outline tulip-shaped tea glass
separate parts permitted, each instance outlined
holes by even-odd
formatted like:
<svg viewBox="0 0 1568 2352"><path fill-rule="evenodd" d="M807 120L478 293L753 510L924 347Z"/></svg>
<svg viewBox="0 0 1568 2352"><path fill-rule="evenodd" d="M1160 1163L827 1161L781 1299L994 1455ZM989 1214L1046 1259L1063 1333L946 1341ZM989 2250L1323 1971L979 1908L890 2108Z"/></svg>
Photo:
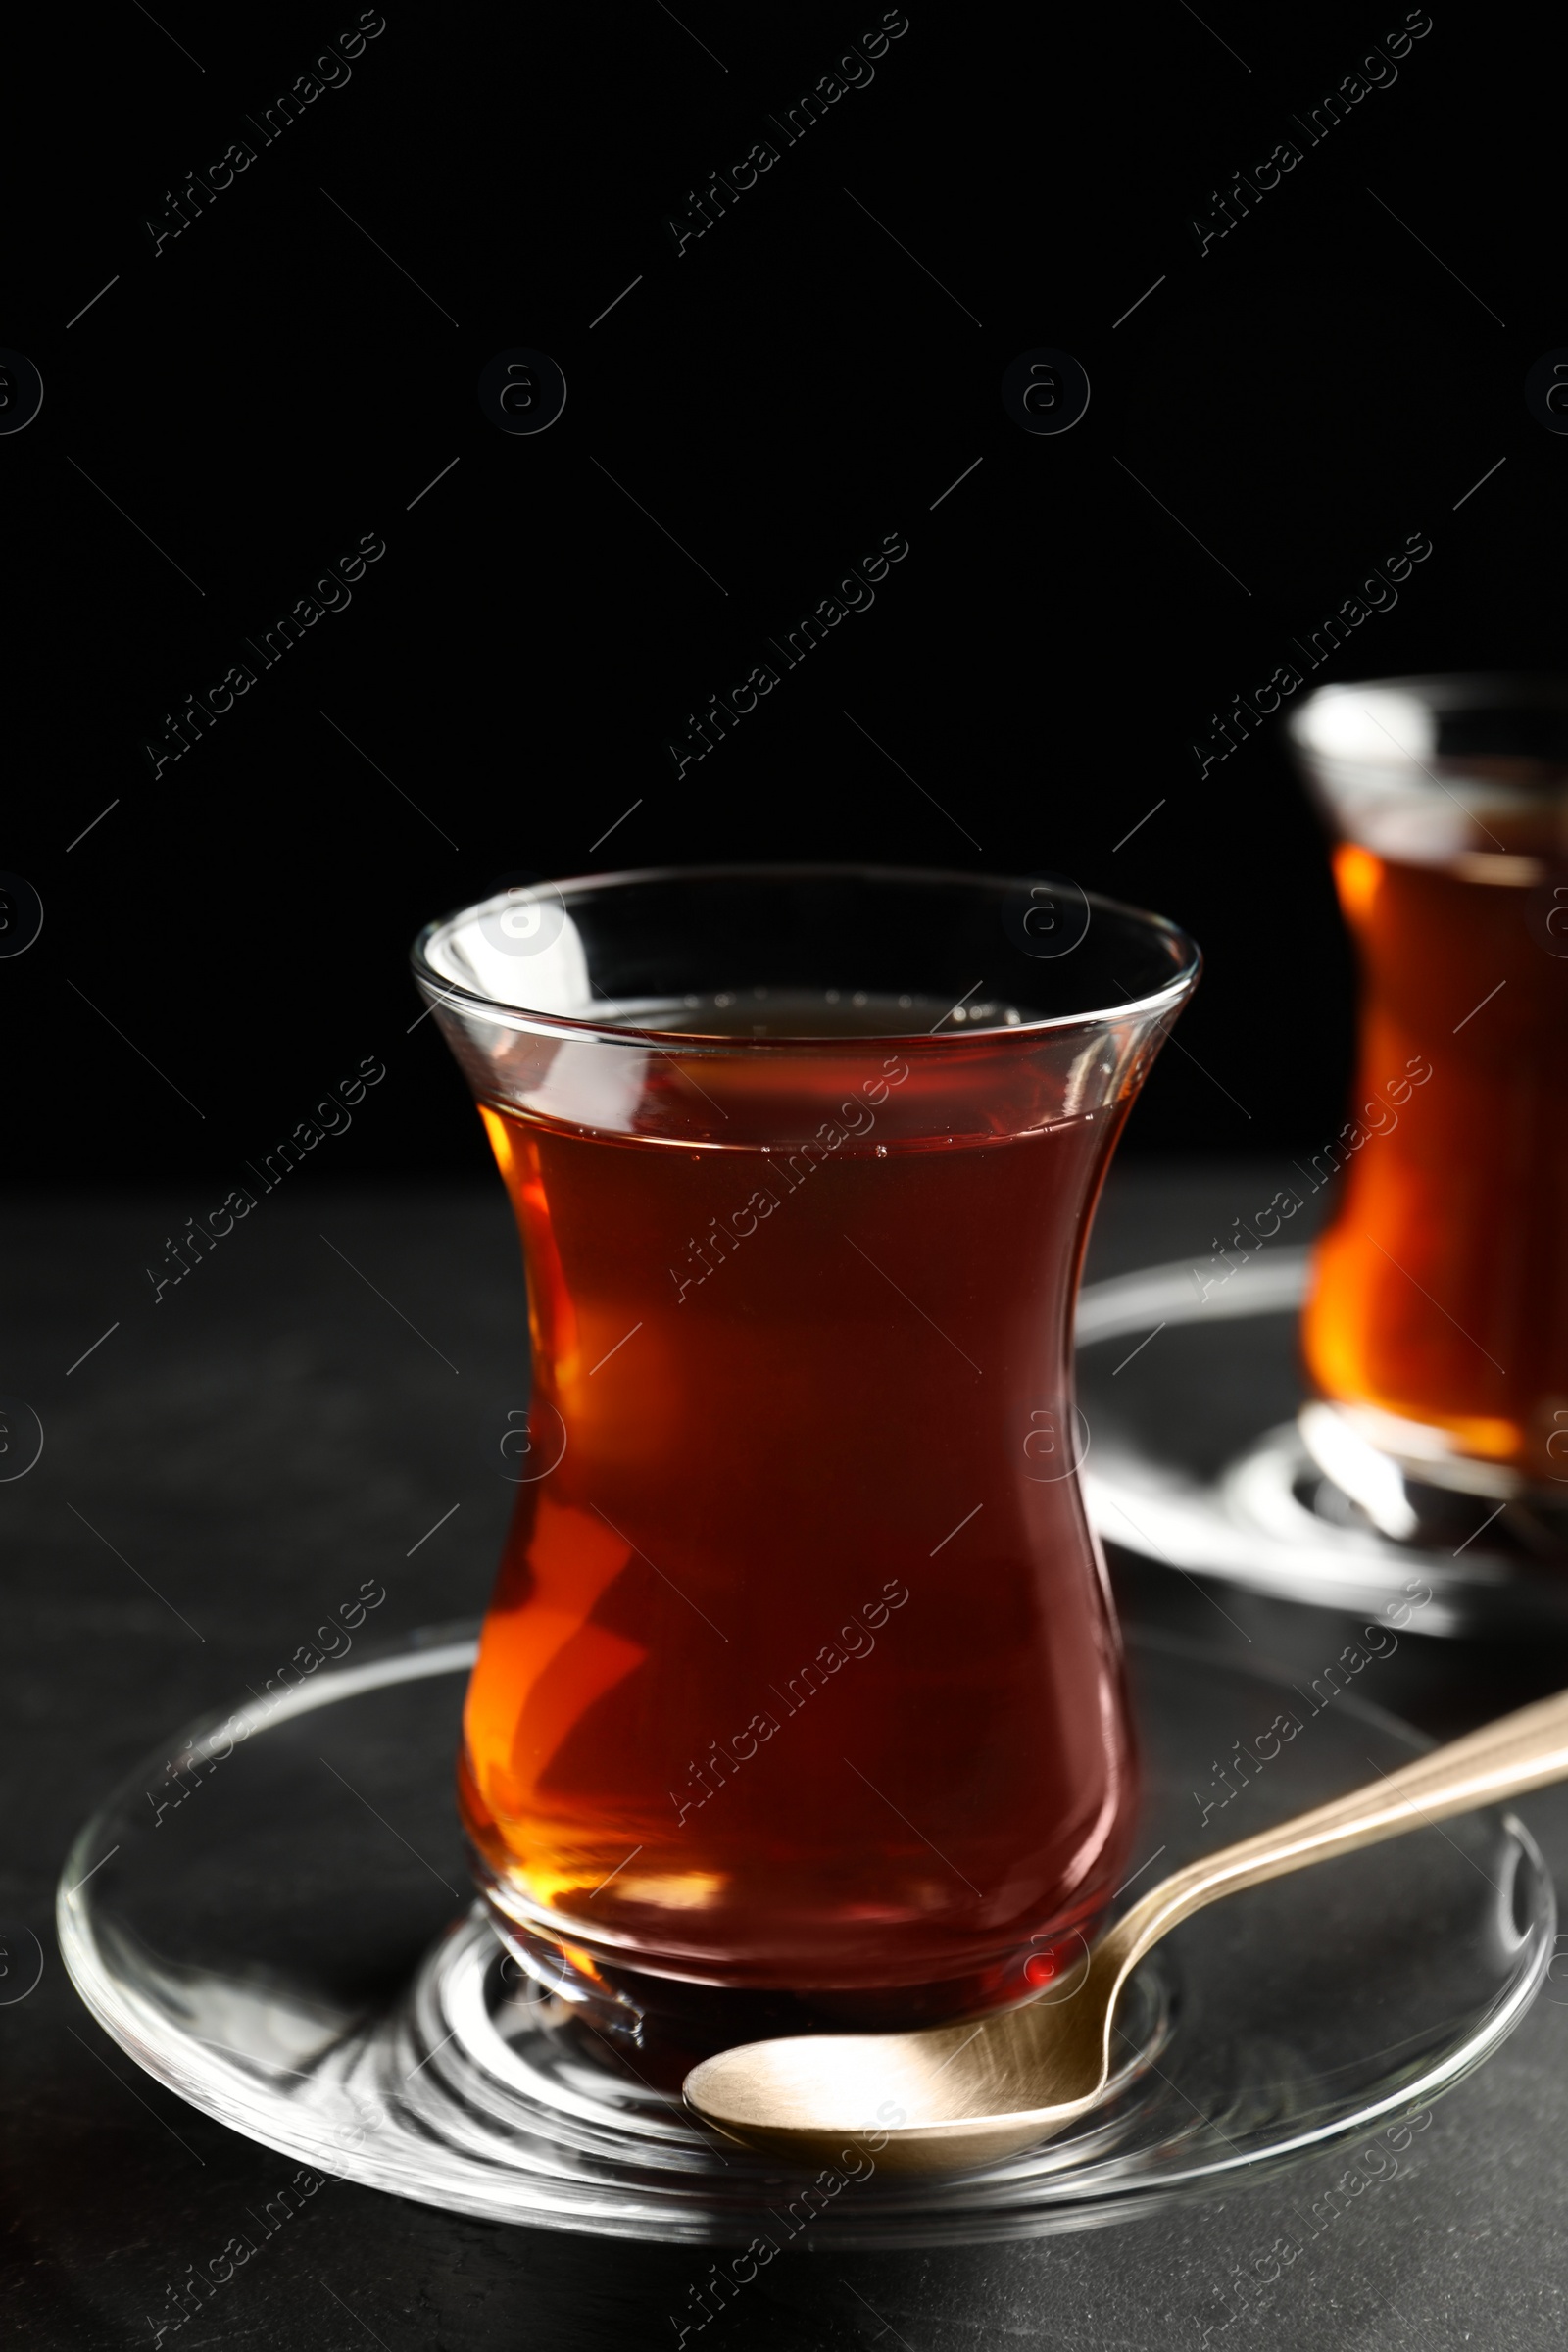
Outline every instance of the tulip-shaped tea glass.
<svg viewBox="0 0 1568 2352"><path fill-rule="evenodd" d="M1435 1534L1444 1492L1514 1505L1503 1525L1531 1549L1561 1552L1568 1517L1568 679L1437 676L1330 687L1310 697L1291 722L1296 752L1337 838L1334 875L1362 969L1355 1112L1319 1157L1322 1172L1345 1171L1340 1212L1319 1245L1302 1330L1307 1364L1325 1402L1303 1413L1303 1432L1320 1464L1393 1535ZM1456 1532L1474 1536L1474 1505Z"/></svg>
<svg viewBox="0 0 1568 2352"><path fill-rule="evenodd" d="M520 1225L530 1302L533 1398L515 1445L519 1496L467 1696L459 1791L483 1891L515 1955L610 2037L683 2066L697 2050L811 2024L900 2028L1017 2001L1045 1984L1120 1886L1137 1794L1114 1613L1076 1476L1087 1434L1073 1404L1070 1352L1074 1296L1094 1203L1124 1117L1200 967L1194 946L1168 923L1060 885L940 873L778 867L605 875L507 893L427 929L415 953L416 978L475 1095Z"/></svg>

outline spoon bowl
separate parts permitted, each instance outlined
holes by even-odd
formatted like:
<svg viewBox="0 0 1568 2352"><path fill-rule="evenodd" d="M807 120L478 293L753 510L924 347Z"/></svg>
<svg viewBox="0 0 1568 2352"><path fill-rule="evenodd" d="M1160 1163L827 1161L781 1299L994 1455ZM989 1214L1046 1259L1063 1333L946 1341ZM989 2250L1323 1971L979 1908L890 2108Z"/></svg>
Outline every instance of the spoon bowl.
<svg viewBox="0 0 1568 2352"><path fill-rule="evenodd" d="M848 2134L870 2134L879 2145L877 2164L890 2173L929 2173L982 2165L1024 2150L1063 2128L1097 2103L1107 2083L1114 1991L1107 1996L1103 1980L1114 1963L1103 1941L1065 1988L1001 2017L898 2034L813 2035L758 2043L721 2053L695 2068L684 2085L688 2104L727 2135L760 2150L795 2159L841 2145Z"/></svg>

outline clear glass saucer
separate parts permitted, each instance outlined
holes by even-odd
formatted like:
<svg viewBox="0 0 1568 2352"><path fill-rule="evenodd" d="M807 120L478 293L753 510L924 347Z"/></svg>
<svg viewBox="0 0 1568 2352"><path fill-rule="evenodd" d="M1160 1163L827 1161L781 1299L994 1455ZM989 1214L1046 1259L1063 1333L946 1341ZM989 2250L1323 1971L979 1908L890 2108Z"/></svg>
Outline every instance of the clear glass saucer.
<svg viewBox="0 0 1568 2352"><path fill-rule="evenodd" d="M451 1797L452 1765L473 1634L454 1627L317 1675L289 1695L193 1725L123 1783L77 1838L61 1878L57 1924L68 1971L93 2016L150 2075L229 2127L322 2171L469 2215L581 2232L726 2245L933 2246L1037 2235L1117 2220L1173 2195L1218 2191L1420 2109L1481 2063L1522 2017L1550 1964L1556 1919L1550 1882L1532 1840L1508 1816L1473 1815L1242 1894L1179 1928L1134 1984L1121 2015L1126 2058L1112 2097L1085 2124L1024 2156L950 2178L884 2180L867 2147L848 2144L836 2169L799 2175L716 2140L666 2097L598 2053L564 2003L519 1973L474 1905ZM1344 1694L1320 1705L1285 1682L1165 1639L1136 1645L1131 1664L1145 1773L1138 1883L1341 1791L1427 1745L1404 1726Z"/></svg>
<svg viewBox="0 0 1568 2352"><path fill-rule="evenodd" d="M1391 1618L1398 1627L1435 1636L1514 1636L1568 1627L1568 1561L1527 1558L1487 1532L1492 1500L1480 1499L1450 1544L1391 1541L1327 1478L1310 1456L1297 1414L1309 1396L1297 1335L1309 1273L1309 1250L1283 1247L1266 1251L1200 1297L1190 1262L1157 1265L1086 1286L1079 1295L1075 1332L1077 1397L1092 1437L1081 1474L1087 1507L1102 1539L1147 1559L1294 1601Z"/></svg>

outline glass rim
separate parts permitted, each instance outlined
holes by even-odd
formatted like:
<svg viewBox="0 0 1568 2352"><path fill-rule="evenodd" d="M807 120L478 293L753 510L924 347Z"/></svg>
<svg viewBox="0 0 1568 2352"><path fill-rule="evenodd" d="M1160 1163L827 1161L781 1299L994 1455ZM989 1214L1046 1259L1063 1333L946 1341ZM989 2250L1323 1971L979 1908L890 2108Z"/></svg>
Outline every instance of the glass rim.
<svg viewBox="0 0 1568 2352"><path fill-rule="evenodd" d="M1171 919L1073 883L1090 908L1126 919L1165 942L1182 959L1163 986L1108 1006L1040 1017L1001 1027L849 1035L814 1032L760 1037L599 1021L511 1004L451 979L433 966L429 952L437 938L462 920L505 904L525 905L554 894L597 894L632 885L736 881L856 881L904 887L956 886L996 896L1031 889L1047 876L977 874L950 868L885 866L855 861L746 862L638 867L548 879L465 904L420 928L409 953L414 975L431 1012L446 1008L528 1034L710 1054L816 1050L841 1055L886 1044L917 1050L1054 1036L1158 1017L1183 1006L1203 969L1201 950L1186 931Z"/></svg>
<svg viewBox="0 0 1568 2352"><path fill-rule="evenodd" d="M1312 689L1285 717L1286 734L1298 755L1319 765L1426 772L1420 758L1387 729L1387 744L1358 743L1353 749L1324 740L1323 721L1328 710L1365 696L1399 697L1437 717L1471 711L1568 710L1568 671L1474 671L1401 674L1327 681ZM1432 753L1450 760L1463 755Z"/></svg>
<svg viewBox="0 0 1568 2352"><path fill-rule="evenodd" d="M1435 706L1461 707L1479 697L1496 700L1500 706L1511 700L1526 704L1538 701L1547 706L1568 704L1568 669L1456 669L1387 674L1326 680L1311 689L1306 701L1337 693L1354 693L1374 686L1407 690L1430 698Z"/></svg>

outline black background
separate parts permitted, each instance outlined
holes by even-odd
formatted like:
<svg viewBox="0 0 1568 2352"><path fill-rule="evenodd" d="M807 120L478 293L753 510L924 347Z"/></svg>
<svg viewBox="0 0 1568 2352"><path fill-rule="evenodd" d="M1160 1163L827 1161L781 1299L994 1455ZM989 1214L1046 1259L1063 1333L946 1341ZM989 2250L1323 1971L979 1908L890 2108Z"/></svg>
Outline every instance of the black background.
<svg viewBox="0 0 1568 2352"><path fill-rule="evenodd" d="M1350 978L1319 835L1272 730L1200 775L1190 746L1414 531L1435 551L1316 678L1466 665L1552 666L1561 627L1557 532L1568 449L1526 413L1526 368L1567 338L1557 251L1559 35L1525 12L1443 10L1383 87L1314 147L1291 124L1404 21L1403 9L970 12L918 5L874 73L789 148L767 125L881 11L682 8L391 12L351 72L268 146L248 124L358 13L242 8L196 16L39 12L18 31L3 163L13 233L0 337L42 369L43 412L0 450L7 521L10 795L1 861L43 895L43 936L0 973L7 1021L8 1182L228 1181L368 1054L397 1079L319 1163L333 1174L483 1172L482 1139L405 974L418 923L510 877L682 860L799 857L1059 873L1174 915L1204 945L1209 974L1132 1126L1131 1150L1310 1149L1337 1120L1348 1064ZM666 745L890 531L910 545L876 595L681 779ZM1094 386L1087 416L1062 437L1025 435L1001 406L1004 366L1039 344L1075 353ZM536 438L498 432L475 397L485 361L516 344L551 352L570 387L561 420ZM368 531L388 552L273 669L245 648ZM1201 258L1188 221L1287 136L1305 152L1279 187ZM678 259L664 220L763 135L780 161ZM155 779L144 746L237 660L260 671L248 696ZM145 221L240 136L257 160L156 255Z"/></svg>
<svg viewBox="0 0 1568 2352"><path fill-rule="evenodd" d="M1118 1171L1096 1236L1102 1273L1203 1248L1341 1120L1352 982L1319 831L1272 733L1200 774L1190 746L1413 532L1434 552L1316 678L1560 663L1567 447L1528 415L1525 373L1568 338L1560 223L1562 30L1538 11L1433 3L1433 29L1319 146L1291 125L1405 19L1403 6L969 11L919 0L874 71L679 259L663 223L881 18L881 8L636 3L460 12L388 0L384 32L270 145L247 125L359 12L120 0L99 11L33 10L6 29L0 340L42 370L43 411L1 444L6 784L0 864L42 894L42 935L1 967L4 1231L0 1389L36 1400L48 1437L37 1474L6 1487L2 1927L45 1955L37 1993L7 2008L0 2127L0 2331L52 2352L148 2342L167 2284L277 2187L280 2161L164 2092L86 2019L50 1941L50 1895L70 1836L142 1750L257 1678L366 1573L386 1577L388 1635L482 1606L510 1498L485 1450L525 1368L522 1279L476 1118L405 969L416 929L503 879L684 860L812 858L1060 873L1176 917L1203 944L1208 974L1134 1115L1124 1152L1222 1163ZM1567 2132L1559 2006L1549 1990L1507 2050L1439 2110L1421 2175L1350 2209L1247 2341L1373 2349L1561 2344ZM795 2256L706 2340L719 2346L1182 2345L1214 2339L1240 2273L1327 2180L1322 2167L1110 2233L837 2265ZM486 2226L340 2184L319 2225L210 2322L213 2341L486 2352L670 2343L693 2253ZM368 1055L388 1073L232 1251L150 1315L141 1266ZM680 779L667 741L892 531L910 544L876 597ZM1442 1736L1568 1680L1563 1657L1410 1641L1375 1696ZM1122 1565L1121 1606L1310 1675L1347 1636L1323 1615ZM143 747L368 532L387 553L185 758L155 774ZM1003 371L1042 345L1077 355L1094 396L1068 435L1026 436L1002 408ZM547 434L505 436L479 411L480 370L514 346L552 353L570 392ZM1201 258L1188 221L1287 136L1306 150L1284 183ZM241 136L257 160L156 257L144 222ZM1528 1807L1561 1872L1568 1821L1556 1792Z"/></svg>

